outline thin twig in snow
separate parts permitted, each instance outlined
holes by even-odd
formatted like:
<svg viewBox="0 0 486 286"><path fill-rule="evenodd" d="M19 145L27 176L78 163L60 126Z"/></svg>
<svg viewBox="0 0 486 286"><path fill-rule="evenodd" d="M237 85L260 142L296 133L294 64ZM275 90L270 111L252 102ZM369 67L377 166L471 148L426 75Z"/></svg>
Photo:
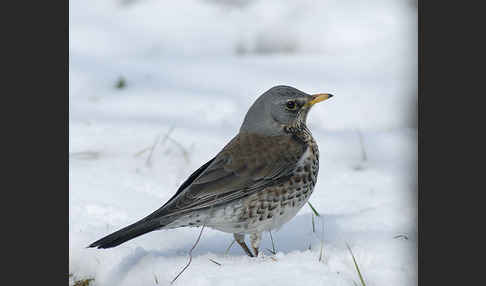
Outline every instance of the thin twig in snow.
<svg viewBox="0 0 486 286"><path fill-rule="evenodd" d="M173 284L178 278L190 265L192 261L192 252L195 248L200 240L202 234L205 227L205 225L203 225L200 232L198 237L195 243L191 249L190 248L189 255L189 260L185 267L181 270L177 276L172 280L170 284Z"/></svg>
<svg viewBox="0 0 486 286"><path fill-rule="evenodd" d="M163 144L168 139L170 139L169 134L173 131L174 127L171 127L165 135L162 141L160 141L160 134L158 135L156 140L154 144L151 149L150 153L147 159L146 164L149 167L151 167L151 160L153 153L155 149L159 144Z"/></svg>
<svg viewBox="0 0 486 286"><path fill-rule="evenodd" d="M222 264L210 258L208 258L210 261L220 266L222 265Z"/></svg>
<svg viewBox="0 0 486 286"><path fill-rule="evenodd" d="M163 141L162 139L161 144L163 144L171 137L169 137L173 130L174 130L174 126L171 126L169 130L168 130L164 136Z"/></svg>
<svg viewBox="0 0 486 286"><path fill-rule="evenodd" d="M189 152L187 150L183 145L174 139L170 137L167 138L172 142L178 147L179 147L183 154L184 158L188 164L190 161Z"/></svg>
<svg viewBox="0 0 486 286"><path fill-rule="evenodd" d="M147 157L146 164L147 167L151 167L152 166L151 159L154 151L160 140L160 133L156 138L156 139L150 150L149 156Z"/></svg>
<svg viewBox="0 0 486 286"><path fill-rule="evenodd" d="M141 155L147 151L152 149L154 148L153 144L152 146L149 146L141 150L134 154L134 157L137 157ZM166 133L164 136L164 137L160 143L158 144L164 144L171 132L173 131L174 127L171 127ZM160 135L161 134L157 135L160 136Z"/></svg>

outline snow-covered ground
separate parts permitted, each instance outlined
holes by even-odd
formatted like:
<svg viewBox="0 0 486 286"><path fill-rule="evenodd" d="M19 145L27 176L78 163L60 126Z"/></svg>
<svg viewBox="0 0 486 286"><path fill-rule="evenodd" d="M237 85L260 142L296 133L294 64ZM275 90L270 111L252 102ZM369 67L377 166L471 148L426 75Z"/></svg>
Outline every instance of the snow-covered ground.
<svg viewBox="0 0 486 286"><path fill-rule="evenodd" d="M413 106L417 99L417 10L414 1L382 0L364 1L338 0L333 1L213 0L161 1L151 0L70 0L70 92L69 239L70 271L77 279L95 277L93 285L168 285L187 262L187 255L201 229L189 228L152 232L114 248L103 250L85 248L92 242L145 216L165 203L192 172L216 154L236 133L248 108L259 95L274 85L290 85L309 93L330 92L336 96L316 106L309 115L308 124L319 145L321 155L318 182L310 201L322 215L316 222L316 232L312 232L312 210L306 206L283 229L272 233L278 253L272 259L267 251L264 258L249 259L236 244L225 256L226 247L232 242L232 235L205 228L200 242L194 251L192 264L173 285L349 285L360 284L347 244L351 247L367 285L413 285L417 283L417 218L416 197L417 131L413 127ZM267 232L262 243L263 248L273 248ZM126 86L120 89L114 87L121 76L126 80ZM323 241L324 259L319 261L321 237Z"/></svg>

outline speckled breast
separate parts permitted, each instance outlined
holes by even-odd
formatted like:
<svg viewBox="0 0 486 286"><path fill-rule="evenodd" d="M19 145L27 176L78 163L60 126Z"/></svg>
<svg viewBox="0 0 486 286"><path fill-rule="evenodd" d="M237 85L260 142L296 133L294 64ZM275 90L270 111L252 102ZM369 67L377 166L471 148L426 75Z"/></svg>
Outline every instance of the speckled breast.
<svg viewBox="0 0 486 286"><path fill-rule="evenodd" d="M276 186L269 187L262 191L252 195L244 199L228 205L221 209L217 220L207 226L226 232L233 233L252 233L277 229L294 217L300 209L308 200L313 191L317 178L319 167L319 154L317 145L312 141L297 164L292 176L286 181Z"/></svg>

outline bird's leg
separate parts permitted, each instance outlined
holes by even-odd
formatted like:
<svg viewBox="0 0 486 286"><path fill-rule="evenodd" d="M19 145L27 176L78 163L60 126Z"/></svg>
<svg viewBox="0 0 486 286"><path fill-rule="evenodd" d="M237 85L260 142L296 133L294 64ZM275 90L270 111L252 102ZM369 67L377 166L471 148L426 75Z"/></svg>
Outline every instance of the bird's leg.
<svg viewBox="0 0 486 286"><path fill-rule="evenodd" d="M244 234L240 234L234 233L234 237L235 239L238 243L241 246L248 256L253 257L255 256L251 253L251 252L246 244L244 239L245 235Z"/></svg>
<svg viewBox="0 0 486 286"><path fill-rule="evenodd" d="M257 232L259 233L252 233L250 236L250 243L252 248L254 252L256 257L258 256L259 252L259 248L261 241L262 236L262 232Z"/></svg>

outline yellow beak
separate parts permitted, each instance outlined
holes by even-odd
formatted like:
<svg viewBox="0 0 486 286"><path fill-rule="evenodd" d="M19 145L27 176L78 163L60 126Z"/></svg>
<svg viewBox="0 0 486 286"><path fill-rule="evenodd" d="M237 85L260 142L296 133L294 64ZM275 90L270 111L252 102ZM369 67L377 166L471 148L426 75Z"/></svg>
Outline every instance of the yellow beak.
<svg viewBox="0 0 486 286"><path fill-rule="evenodd" d="M332 97L334 95L326 93L322 93L320 94L315 94L311 96L314 98L305 105L311 106L319 102L324 101Z"/></svg>

